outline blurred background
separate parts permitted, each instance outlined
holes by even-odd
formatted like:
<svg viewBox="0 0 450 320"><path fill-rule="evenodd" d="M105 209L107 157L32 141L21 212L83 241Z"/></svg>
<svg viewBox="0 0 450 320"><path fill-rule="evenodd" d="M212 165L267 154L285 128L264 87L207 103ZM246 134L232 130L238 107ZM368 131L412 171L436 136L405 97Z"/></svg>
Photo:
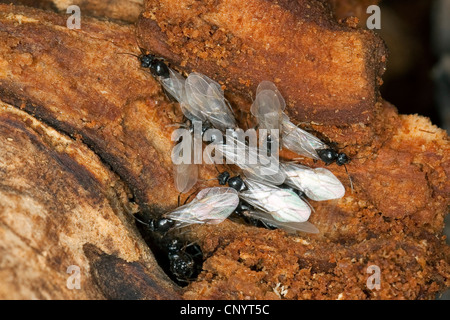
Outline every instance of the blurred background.
<svg viewBox="0 0 450 320"><path fill-rule="evenodd" d="M385 0L380 2L382 27L378 32L386 42L390 53L386 72L384 76L385 83L381 88L382 97L391 102L399 109L400 113L417 113L429 117L433 123L449 131L450 127L450 0L418 0L414 1L398 0Z"/></svg>
<svg viewBox="0 0 450 320"><path fill-rule="evenodd" d="M381 29L377 31L387 44L390 53L386 72L384 76L384 83L381 88L381 93L384 98L392 103L398 108L400 113L416 113L429 117L433 123L450 132L450 0L382 0L379 5L381 9ZM446 218L446 227L447 243L450 243L450 216ZM439 299L450 300L450 289Z"/></svg>
<svg viewBox="0 0 450 320"><path fill-rule="evenodd" d="M450 127L450 0L327 0L332 4L337 18L342 19L353 16L359 17L359 27L366 28L366 20L373 14L365 12L370 5L378 5L381 10L381 29L375 30L387 44L389 54L386 72L383 76L384 84L380 87L383 98L395 105L400 113L411 114L418 114L429 117L434 124L449 131Z"/></svg>

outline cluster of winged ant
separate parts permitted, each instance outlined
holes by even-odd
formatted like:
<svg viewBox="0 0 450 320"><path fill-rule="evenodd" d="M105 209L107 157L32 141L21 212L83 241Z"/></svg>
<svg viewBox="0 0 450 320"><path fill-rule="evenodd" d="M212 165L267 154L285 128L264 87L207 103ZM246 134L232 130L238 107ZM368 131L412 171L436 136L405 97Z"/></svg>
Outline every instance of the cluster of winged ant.
<svg viewBox="0 0 450 320"><path fill-rule="evenodd" d="M227 171L219 173L217 180L222 187L203 188L193 200L158 218L146 218L142 215L135 218L151 232L153 241L164 256L172 277L179 283L189 281L201 270L202 256L199 246L195 244L187 245L175 237L168 237L167 233L171 230L193 224L219 224L233 214L242 217L246 222L269 228L279 228L291 233L301 232L318 233L318 229L308 221L311 213L311 206L305 201L306 197L316 201L336 199L344 197L345 189L341 182L326 168L310 168L294 162L280 162L276 170L267 175L267 166L260 164L249 164L238 159L235 164L239 166L245 177L233 176ZM138 57L142 67L149 69L154 77L159 81L167 93L178 102L184 115L191 122L200 121L205 128L214 128L223 132L237 127L233 112L220 85L203 74L192 72L186 78L171 68L162 60L150 54L143 54ZM280 142L275 146L290 150L299 155L322 161L326 164L335 162L339 165L345 165L350 159L343 153L339 153L313 135L293 124L285 113L285 101L275 85L268 81L263 81L259 85L250 111L257 121L257 128L280 133ZM197 182L198 169L195 164L174 164L175 184L180 194L189 192ZM259 156L246 143L232 136L235 148L228 148L231 137L227 136L227 144L223 144L215 150L223 157L236 159L236 149L244 152L246 159ZM264 142L270 147L273 142L270 133Z"/></svg>

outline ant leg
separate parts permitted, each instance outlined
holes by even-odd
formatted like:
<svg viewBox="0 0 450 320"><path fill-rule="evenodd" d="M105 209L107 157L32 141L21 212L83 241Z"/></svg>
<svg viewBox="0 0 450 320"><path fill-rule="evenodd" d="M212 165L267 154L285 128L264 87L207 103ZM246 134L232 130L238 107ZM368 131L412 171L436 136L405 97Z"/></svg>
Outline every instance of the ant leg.
<svg viewBox="0 0 450 320"><path fill-rule="evenodd" d="M191 197L193 195L196 193L197 193L197 189L195 189L185 200L183 204L186 204L187 202Z"/></svg>
<svg viewBox="0 0 450 320"><path fill-rule="evenodd" d="M183 248L181 249L185 250L189 247L193 246L196 252L195 254L191 255L191 257L195 257L201 255L203 255L203 253L198 245L197 246L195 242L192 242L185 244Z"/></svg>
<svg viewBox="0 0 450 320"><path fill-rule="evenodd" d="M133 56L137 58L139 58L139 56L135 54L129 53L128 53L119 52L115 54L125 55L129 55Z"/></svg>

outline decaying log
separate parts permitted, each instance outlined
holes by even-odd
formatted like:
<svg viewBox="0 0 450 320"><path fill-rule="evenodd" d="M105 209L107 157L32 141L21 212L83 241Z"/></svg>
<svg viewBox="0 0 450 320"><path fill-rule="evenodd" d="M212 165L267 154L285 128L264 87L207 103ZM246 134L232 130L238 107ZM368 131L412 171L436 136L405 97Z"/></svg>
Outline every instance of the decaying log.
<svg viewBox="0 0 450 320"><path fill-rule="evenodd" d="M163 282L165 277L156 272L139 261L135 261L129 262L115 255L110 255L103 252L90 243L83 246L85 253L89 260L92 277L106 299L121 300L162 300L176 300L180 298L178 289L174 289L171 284Z"/></svg>
<svg viewBox="0 0 450 320"><path fill-rule="evenodd" d="M347 104L348 115L336 117L346 126L344 119L357 110L367 109L373 112L370 125L359 124L337 130L335 126L321 126L319 130L333 141L367 146L347 167L355 186L352 193L345 169L334 164L328 167L346 185L347 195L341 200L310 204L316 209L310 219L322 232L316 236L287 237L282 231L269 231L229 222L216 226L196 227L184 235L189 239L198 242L209 256L205 263L205 272L184 291L184 298L395 298L429 298L450 285L450 257L441 232L450 197L449 169L450 145L446 133L419 116L401 116L389 103L377 98L377 77L383 52L374 52L367 60L361 56L346 67L337 64L343 74L372 67L371 75L360 74L361 88L373 95L367 104ZM138 53L132 27L84 17L82 30L70 30L65 27L67 16L28 8L1 5L0 10L0 98L27 113L33 122L37 118L55 129L69 141L86 150L86 157L98 157L96 161L130 193L121 202L126 209L134 199L142 211L157 215L175 206L178 198L172 180L170 126L181 120L178 105L170 102L152 76L140 67L135 57L123 53ZM111 210L109 222L116 221L125 233L111 231L111 237L93 238L73 220L67 221L74 235L75 254L89 272L90 298L149 298L161 287L160 298L177 297L174 288L167 284L131 225L130 209ZM335 25L318 14L304 22L306 30L329 33L328 26L344 44L351 38L365 48L361 53L369 55L368 48L378 42L371 34ZM363 288L367 275L365 269L369 263L379 264L386 280L382 293L367 293ZM219 67L208 56L193 66L195 70L218 77L229 67ZM289 21L290 10L254 0L250 4L264 6L242 14L277 13ZM236 71L230 71L227 89L235 94L250 92L251 87L241 86ZM148 41L157 23L149 17L140 23L141 41ZM104 217L104 205L79 198L79 202L91 207L89 217ZM258 60L267 50L259 47L243 66L249 70L260 65ZM86 185L83 174L78 182L68 183L69 194L86 195L77 186L82 190ZM154 51L176 64L179 48L172 51ZM6 248L13 260L22 249L18 242ZM168 44L160 29L155 35L158 50ZM68 250L63 246L49 251L48 256L52 260ZM214 166L202 167L202 176L206 178L216 175ZM319 70L302 75L313 82L321 78ZM123 251L124 244L138 248L132 258ZM264 69L272 75L280 70L275 64ZM35 297L36 290L21 293L16 297ZM216 11L204 15L206 25L215 17ZM336 89L345 90L344 80L337 78ZM9 225L14 223L14 214L3 214ZM299 110L291 103L287 108L292 116ZM30 190L40 190L32 175ZM177 18L191 22L192 15L187 13ZM85 166L92 161L84 158L75 162ZM65 204L62 194L52 202ZM323 164L305 160L306 165L319 166ZM10 151L5 166L15 159ZM325 50L317 50L318 57L326 57ZM24 281L19 291L31 289ZM317 106L323 107L323 99L318 95ZM42 150L42 157L49 157L50 151ZM282 295L284 285L293 289ZM114 270L114 277L108 277L107 270ZM332 110L334 104L328 104L323 110ZM132 276L121 278L122 270ZM30 235L23 235L23 241L30 241ZM32 141L46 135L39 133ZM64 212L74 212L70 205ZM328 289L329 280L336 284ZM22 212L26 219L33 215ZM281 91L287 83L279 83ZM285 91L290 102L294 99ZM317 36L313 34L311 40L317 41ZM265 76L255 71L256 77ZM402 253L409 257L400 259ZM390 250L387 256L383 248ZM287 159L294 155L284 154Z"/></svg>
<svg viewBox="0 0 450 320"><path fill-rule="evenodd" d="M54 4L53 0L0 0L0 3L18 5L27 6L45 10L49 10L56 11L56 8Z"/></svg>
<svg viewBox="0 0 450 320"><path fill-rule="evenodd" d="M78 5L83 15L116 20L132 23L136 22L143 8L143 0L69 0L71 1L63 0L52 0L54 6L61 12L65 12L69 5Z"/></svg>
<svg viewBox="0 0 450 320"><path fill-rule="evenodd" d="M445 247L441 239L431 236L427 240L389 232L372 236L363 241L355 241L343 238L338 241L319 241L302 237L287 237L283 232L245 227L227 221L219 228L208 226L197 229L196 238L202 239L202 248L206 252L214 255L204 263L204 270L199 279L191 284L185 292L183 298L190 299L327 299L333 300L358 299L434 299L437 292L449 286L449 271L450 247ZM376 266L381 269L380 290L367 288L369 266ZM359 228L352 225L336 225L335 228Z"/></svg>
<svg viewBox="0 0 450 320"><path fill-rule="evenodd" d="M138 24L139 43L145 49L158 56L163 56L176 65L188 71L200 71L224 84L229 91L247 100L254 95L257 85L264 80L275 81L290 107L288 113L296 121L345 126L357 123L367 123L374 119L378 97L378 88L385 65L386 55L384 44L373 32L354 29L336 22L326 1L277 1L257 0L245 1L233 0L211 1L192 1L148 0Z"/></svg>
<svg viewBox="0 0 450 320"><path fill-rule="evenodd" d="M94 153L78 140L73 140L40 122L23 111L1 102L0 109L0 271L1 278L0 299L101 299L110 297L109 291L97 285L91 273L102 273L102 277L119 284L120 276L106 273L116 268L113 260L99 266L95 253L85 254L84 247L94 246L103 252L100 256L110 255L110 260L120 259L134 266L140 265L140 273L149 275L146 290L140 290L140 296L133 298L164 299L177 297L176 289L160 269L134 226L133 205L129 200L130 196L120 179L107 168ZM80 289L70 287L73 271L67 272L70 265L79 269ZM135 268L129 267L122 276L127 279ZM109 285L110 291L119 286ZM133 286L128 286L131 291Z"/></svg>
<svg viewBox="0 0 450 320"><path fill-rule="evenodd" d="M143 0L69 0L0 0L0 3L28 6L57 12L66 13L67 9L70 5L74 5L79 6L82 16L88 16L111 19L131 23L135 23L137 20L143 8Z"/></svg>
<svg viewBox="0 0 450 320"><path fill-rule="evenodd" d="M61 131L74 136L78 136L98 154L128 185L144 211L160 214L177 204L178 193L174 187L172 175L171 149L173 144L170 140L173 127L167 127L182 120L175 104L162 94L161 87L151 75L139 68L139 61L134 57L124 53L136 53L134 30L130 27L84 18L82 30L71 30L66 27L66 16L20 7L0 6L0 52L0 95L4 101L15 104Z"/></svg>

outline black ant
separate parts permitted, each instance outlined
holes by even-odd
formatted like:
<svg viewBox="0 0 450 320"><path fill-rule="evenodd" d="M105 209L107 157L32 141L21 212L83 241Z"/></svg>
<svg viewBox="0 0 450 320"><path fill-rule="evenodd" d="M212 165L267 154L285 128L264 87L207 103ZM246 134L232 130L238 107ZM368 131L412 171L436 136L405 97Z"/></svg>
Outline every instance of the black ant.
<svg viewBox="0 0 450 320"><path fill-rule="evenodd" d="M220 185L224 185L228 184L229 187L234 189L238 192L240 192L246 190L247 188L243 179L239 176L231 177L230 173L226 171L225 171L221 173L220 173L217 178Z"/></svg>
<svg viewBox="0 0 450 320"><path fill-rule="evenodd" d="M138 56L137 56L143 68L147 68L151 71L152 75L156 77L167 78L170 76L170 72L168 67L164 61L151 54L142 54Z"/></svg>
<svg viewBox="0 0 450 320"><path fill-rule="evenodd" d="M254 210L253 206L240 198L238 205L233 213L237 216L243 219L247 223L251 225L256 227L260 227L272 230L277 229L278 227L265 221L260 220L255 218L248 214L249 211ZM247 190L244 180L239 176L232 177L228 171L224 171L218 175L217 179L220 185L224 185L228 184L229 187L234 189L239 192ZM304 197L305 196L303 192L290 187L284 184L278 186L283 189L287 189L292 191L300 197Z"/></svg>
<svg viewBox="0 0 450 320"><path fill-rule="evenodd" d="M243 179L239 176L231 177L230 173L227 171L223 171L225 172L220 173L217 178L220 185L225 185L228 183L229 187L234 189L239 192L246 190L247 188ZM304 197L306 195L301 191L296 189L289 186L285 184L280 184L282 185L278 186L280 188L289 190L295 193L300 197Z"/></svg>
<svg viewBox="0 0 450 320"><path fill-rule="evenodd" d="M199 274L202 268L203 260L203 254L200 247L196 244L185 245L180 239L167 234L175 226L175 221L164 217L158 218L147 218L142 214L138 213L135 217L136 221L140 222L139 227L145 240L151 249L162 268L167 271L170 278L180 285L185 285Z"/></svg>
<svg viewBox="0 0 450 320"><path fill-rule="evenodd" d="M340 153L330 148L328 149L320 149L316 150L317 153L320 159L328 165L334 162L336 162L337 165L341 166L346 164L350 162L350 158L344 153Z"/></svg>
<svg viewBox="0 0 450 320"><path fill-rule="evenodd" d="M162 218L153 218L149 219L144 217L142 214L138 213L139 214L134 215L135 219L139 222L144 225L148 228L148 231L154 232L158 232L162 234L166 234L175 224L175 221L171 219L160 217Z"/></svg>
<svg viewBox="0 0 450 320"><path fill-rule="evenodd" d="M196 244L186 245L182 243L179 239L175 238L171 239L162 239L161 247L166 251L166 254L169 260L169 269L178 282L187 282L196 277L201 270L201 268L203 257L200 247ZM194 250L189 250L191 248Z"/></svg>
<svg viewBox="0 0 450 320"><path fill-rule="evenodd" d="M154 77L167 78L170 76L170 72L169 68L162 58L159 58L151 54L145 54L143 53L139 55L134 54L130 53L117 53L120 54L125 54L133 56L138 58L139 62L140 60L141 67L149 69L151 73Z"/></svg>
<svg viewBox="0 0 450 320"><path fill-rule="evenodd" d="M353 194L353 183L346 166L350 161L350 158L344 153L340 153L334 150L334 149L329 148L327 149L320 149L316 150L317 153L320 159L327 165L328 165L334 162L339 166L344 166L346 172L350 182L350 186Z"/></svg>
<svg viewBox="0 0 450 320"><path fill-rule="evenodd" d="M241 199L240 199L238 205L233 213L237 216L243 218L245 222L251 225L258 227L266 227L270 229L276 228L275 227L271 228L264 223L257 219L251 217L245 214L245 213L254 208L251 205ZM220 185L224 185L228 184L229 187L234 189L239 192L246 190L247 188L243 179L239 176L232 177L228 171L223 171L225 172L220 173L217 178Z"/></svg>

